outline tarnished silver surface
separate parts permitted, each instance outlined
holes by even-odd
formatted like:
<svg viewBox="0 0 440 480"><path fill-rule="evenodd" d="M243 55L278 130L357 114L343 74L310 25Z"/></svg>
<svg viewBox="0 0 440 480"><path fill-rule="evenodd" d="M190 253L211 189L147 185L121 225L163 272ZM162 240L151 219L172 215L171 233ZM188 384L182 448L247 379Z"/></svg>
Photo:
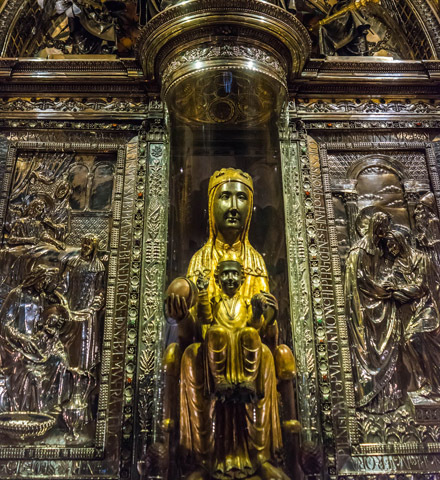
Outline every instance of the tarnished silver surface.
<svg viewBox="0 0 440 480"><path fill-rule="evenodd" d="M122 392L120 380L125 362L125 334L127 323L127 284L120 254L125 246L129 266L131 251L131 224L121 224L121 215L132 216L134 196L134 177L137 155L126 158L124 146L108 141L92 147L86 142L76 144L20 142L11 144L2 185L3 199L0 209L4 221L2 257L3 261L1 294L3 306L1 315L8 318L7 336L3 327L1 334L2 352L16 359L14 365L2 362L1 407L4 412L13 410L10 415L38 412L48 413L58 421L40 432L32 424L32 417L25 417L25 434L3 436L0 448L0 473L4 476L12 475L9 459L20 459L32 452L32 465L18 462L15 471L28 478L44 475L79 476L88 471L87 477L103 474L103 470L118 470L118 441L121 424ZM22 310L24 296L29 310ZM8 427L5 417L2 421L5 431ZM24 343L16 344L15 337Z"/></svg>
<svg viewBox="0 0 440 480"><path fill-rule="evenodd" d="M2 258L2 308L0 316L4 317L1 335L6 392L3 398L3 410L44 412L59 416L61 412L65 422L74 398L82 400L84 411L74 427L82 432L82 438L74 438L80 446L98 434L98 444L105 439L98 431L107 428L97 420L96 407L91 407L98 395L102 350L103 320L102 311L105 301L105 267L98 255L99 246L109 251L108 217L112 210L112 200L117 193L114 173L117 166L117 156L65 153L56 143L48 150L25 144L17 144L16 148L11 148L10 161L14 163L14 173L4 179L4 188L8 191L9 205L2 211L4 219ZM78 237L78 228L72 232L74 221L88 223L88 233ZM100 218L105 219L104 230L93 230L93 225L100 226ZM61 442L58 433L54 433L57 442ZM108 252L104 261L108 262Z"/></svg>
<svg viewBox="0 0 440 480"><path fill-rule="evenodd" d="M358 216L364 219L374 201L374 209L388 212L392 219L385 243L380 248L393 250L392 242L400 243L394 253L388 251L383 253L377 267L393 272L400 279L387 288L396 292L390 301L400 331L406 325L400 338L395 337L390 345L395 353L395 366L385 367L384 374L391 379L385 385L398 395L395 405L377 402L377 395L370 394L370 399L360 403L359 393L354 396L351 392L360 390L359 377L354 375L357 355L353 337L348 336L349 344L345 347L341 330L340 337L342 344L342 366L345 372L345 396L352 418L349 422L350 449L353 463L339 466L345 471L354 467L364 471L369 469L356 454L418 453L420 457L390 460L384 457L371 462L371 470L376 471L394 468L409 472L414 466L417 458L419 468L429 472L431 462L422 455L425 450L438 451L439 447L435 432L438 427L421 426L417 420L422 414L416 414L406 392L420 388L419 393L426 398L428 404L436 399L435 382L429 372L435 372L436 361L431 359L429 369L425 363L420 371L421 357L411 356L411 370L407 373L407 365L402 358L420 339L421 349L416 350L424 355L439 355L435 337L438 324L438 310L436 306L436 267L430 266L431 260L421 250L416 238L405 237L415 223L410 221L409 205L419 202L413 199L415 190L419 199L427 189L436 189L438 182L437 172L433 167L431 144L404 143L386 144L364 144L359 145L329 144L321 146L321 158L324 168L323 182L329 186L333 183L333 200L327 197L327 207L331 217L335 215L335 233L331 241L334 259L339 258L343 264L351 246L347 243L350 220ZM366 241L366 231L361 229L365 222L357 221L356 226L360 240L355 240L345 267L346 285L352 278L350 272L354 269L364 269L366 264L354 259ZM356 203L352 216L346 202L341 202L341 187L345 182L357 194L351 201ZM347 321L350 328L355 319L351 308L346 311L348 315L345 321L342 308L339 319L341 328ZM384 315L386 304L377 299L379 311L376 320L390 318ZM344 300L341 289L337 295L337 301L342 305L351 298L346 286ZM367 270L357 272L358 278L364 278ZM412 292L411 298L401 295L403 291ZM422 324L418 314L419 310L424 312ZM346 172L345 180L340 174L342 170ZM354 186L353 182L353 174L358 178ZM404 384L398 382L403 374ZM385 280L385 273L382 273L381 281ZM347 349L351 345L353 356ZM409 377L414 383L408 386ZM388 394L387 402L392 400ZM371 153L373 147L377 153Z"/></svg>

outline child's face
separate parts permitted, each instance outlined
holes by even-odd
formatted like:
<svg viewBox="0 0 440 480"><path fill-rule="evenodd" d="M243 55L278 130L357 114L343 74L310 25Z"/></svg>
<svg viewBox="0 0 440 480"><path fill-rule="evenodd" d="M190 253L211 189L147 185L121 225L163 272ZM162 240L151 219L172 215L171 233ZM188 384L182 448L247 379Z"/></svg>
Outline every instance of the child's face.
<svg viewBox="0 0 440 480"><path fill-rule="evenodd" d="M241 266L236 262L230 262L222 262L219 266L218 279L223 292L229 296L233 296L237 291L240 287L242 283L242 277Z"/></svg>

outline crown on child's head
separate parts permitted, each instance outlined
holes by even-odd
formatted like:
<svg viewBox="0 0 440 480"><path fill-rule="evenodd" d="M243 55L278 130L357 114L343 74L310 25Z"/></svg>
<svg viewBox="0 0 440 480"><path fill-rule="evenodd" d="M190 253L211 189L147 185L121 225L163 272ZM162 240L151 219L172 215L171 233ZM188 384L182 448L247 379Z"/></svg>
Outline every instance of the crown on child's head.
<svg viewBox="0 0 440 480"><path fill-rule="evenodd" d="M237 269L239 269L241 273L242 271L242 262L241 262L239 257L236 253L231 251L231 252L226 251L220 258L217 266L214 273L214 277L217 284L219 282L218 277L220 269L220 266L226 263L232 263L236 265Z"/></svg>

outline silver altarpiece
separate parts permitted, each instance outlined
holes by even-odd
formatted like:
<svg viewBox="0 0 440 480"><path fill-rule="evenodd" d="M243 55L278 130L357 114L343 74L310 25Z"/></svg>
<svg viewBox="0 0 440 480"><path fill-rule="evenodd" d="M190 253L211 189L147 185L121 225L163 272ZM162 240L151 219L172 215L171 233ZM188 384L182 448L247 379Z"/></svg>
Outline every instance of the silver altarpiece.
<svg viewBox="0 0 440 480"><path fill-rule="evenodd" d="M136 2L72 2L63 9L48 2L6 0L0 4L0 430L0 479L186 479L180 463L178 434L164 428L168 398L164 354L178 336L164 304L168 285L177 277L185 276L192 255L208 241L210 216L208 202L210 176L222 168L241 169L254 179L249 239L267 266L270 289L278 301L278 342L294 355L297 373L286 391L279 389L281 425L291 407L302 431L282 431L283 445L275 463L289 478L381 480L437 479L440 471L440 204L440 24L437 1L416 0L345 2L343 14L359 28L342 46L332 17L339 8L321 1L288 2L232 1L145 2L136 13ZM238 472L236 478L266 478L253 473L245 476ZM174 392L179 420L179 394ZM183 377L178 368L177 390Z"/></svg>

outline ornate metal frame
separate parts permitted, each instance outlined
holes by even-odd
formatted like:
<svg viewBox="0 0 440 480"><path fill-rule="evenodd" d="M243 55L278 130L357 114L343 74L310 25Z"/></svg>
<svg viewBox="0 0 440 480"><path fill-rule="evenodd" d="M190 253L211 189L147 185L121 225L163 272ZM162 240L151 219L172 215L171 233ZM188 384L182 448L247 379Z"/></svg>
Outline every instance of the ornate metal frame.
<svg viewBox="0 0 440 480"><path fill-rule="evenodd" d="M333 207L328 166L327 152L334 150L341 151L365 151L367 155L372 151L380 152L385 150L402 151L423 151L426 158L426 164L432 186L439 206L440 184L437 168L437 161L433 142L383 142L353 143L331 143L318 145L312 138L308 136L307 147L303 140L300 163L303 176L303 187L309 188L304 194L305 220L313 229L307 231L308 251L312 253L312 258L321 268L320 275L314 280L313 271L310 275L310 282L312 289L321 282L321 293L313 295L314 306L317 373L320 393L322 431L324 442L328 440L325 450L329 474L352 475L387 473L391 472L409 474L416 472L435 473L439 467L438 453L440 449L440 444L378 444L364 445L359 443L355 414L354 394L351 370L351 361L348 342L340 262L335 228ZM316 306L321 295L324 300L324 307L323 323L316 317ZM299 351L311 354L312 345L303 340ZM326 379L329 379L331 393L329 399ZM325 330L320 333L317 329L323 324ZM315 214L315 222L313 225L311 211ZM304 174L310 173L310 181ZM318 234L314 241L316 226Z"/></svg>
<svg viewBox="0 0 440 480"><path fill-rule="evenodd" d="M94 460L101 460L100 476L105 475L106 468L104 459L112 456L108 450L117 454L119 441L120 415L123 403L121 382L128 364L125 360L125 345L128 304L129 284L132 248L132 225L131 218L133 213L137 151L137 141L131 148L117 143L105 142L98 144L85 143L35 142L26 142L18 141L10 144L2 185L0 205L0 217L3 221L7 205L7 199L15 160L20 151L71 152L115 152L116 158L115 183L112 208L112 222L110 234L108 273L106 299L106 310L102 349L101 378L96 426L95 443L93 447L50 446L0 447L0 456L1 460L32 458L36 460L64 460L60 464L68 460L87 460L87 464ZM7 470L7 464L1 461L0 472ZM96 472L96 467L90 467L85 470ZM71 468L78 468L71 464Z"/></svg>

